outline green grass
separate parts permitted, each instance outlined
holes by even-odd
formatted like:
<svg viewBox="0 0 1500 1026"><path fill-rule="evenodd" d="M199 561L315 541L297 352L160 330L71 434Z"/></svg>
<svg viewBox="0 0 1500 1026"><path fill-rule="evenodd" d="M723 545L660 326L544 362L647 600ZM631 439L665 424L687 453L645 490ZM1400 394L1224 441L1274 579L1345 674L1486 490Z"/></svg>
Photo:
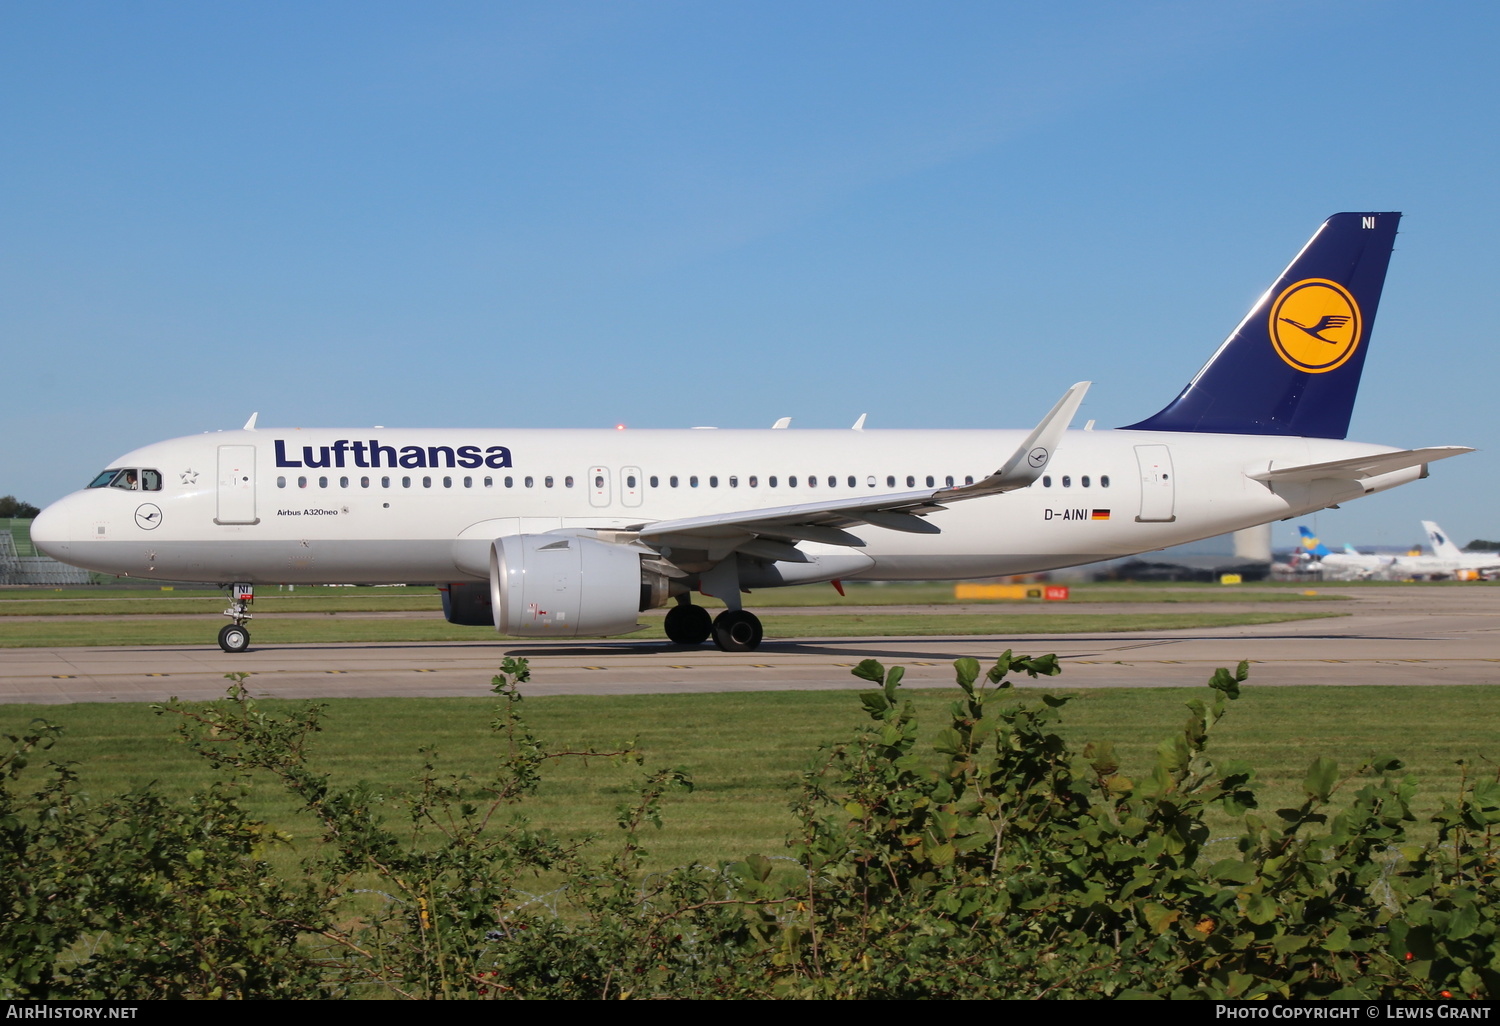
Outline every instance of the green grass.
<svg viewBox="0 0 1500 1026"><path fill-rule="evenodd" d="M1091 614L1082 613L908 614L857 613L762 616L767 638L1050 634L1190 629L1283 622L1343 615L1338 613L1281 610L1249 613ZM211 643L221 624L216 620L186 620L174 617L126 617L84 621L65 618L0 623L0 648L204 644ZM293 618L251 621L250 626L256 645L308 643L474 641L497 637L485 628L454 626L434 614L426 618ZM648 640L665 638L659 615L646 618L647 628L628 637Z"/></svg>
<svg viewBox="0 0 1500 1026"><path fill-rule="evenodd" d="M161 616L220 613L229 602L226 592L197 590L101 592L97 589L59 589L49 592L0 591L0 617L11 616L142 615ZM254 612L349 612L440 611L441 599L434 587L384 589L348 588L311 588L289 593L267 589L258 593L252 606Z"/></svg>
<svg viewBox="0 0 1500 1026"><path fill-rule="evenodd" d="M727 860L753 852L778 855L793 824L787 808L800 773L821 745L839 741L865 720L850 692L766 693L550 697L528 699L522 708L535 731L554 748L608 746L637 737L648 768L683 766L694 775L696 790L669 802L665 829L646 838L654 866ZM1374 756L1401 756L1421 782L1421 807L1429 811L1457 786L1459 757L1477 761L1481 772L1492 773L1500 744L1500 690L1477 687L1254 687L1253 681L1216 734L1210 752L1216 758L1242 758L1255 766L1264 810L1294 803L1309 763L1318 755L1333 757L1345 771ZM368 779L388 795L398 792L420 767L419 747L434 745L443 768L483 777L498 746L485 727L495 706L493 699L345 699L331 702L324 730L313 742L314 763L342 784ZM0 732L14 733L35 716L63 723L68 732L49 757L76 761L83 787L101 795L154 781L168 794L183 795L213 779L215 771L171 740L171 723L138 704L0 707ZM1065 711L1066 733L1078 740L1114 740L1128 775L1146 771L1156 744L1179 729L1191 691L1164 688L1081 690ZM549 770L540 793L525 808L532 821L567 835L612 833L615 808L630 799L640 770L599 760L558 764ZM299 850L306 852L315 834L286 798L266 789L253 802L254 813L297 835ZM951 692L911 691L928 733L942 727ZM301 702L265 701L264 711L300 708ZM393 825L402 822L399 804L389 805Z"/></svg>

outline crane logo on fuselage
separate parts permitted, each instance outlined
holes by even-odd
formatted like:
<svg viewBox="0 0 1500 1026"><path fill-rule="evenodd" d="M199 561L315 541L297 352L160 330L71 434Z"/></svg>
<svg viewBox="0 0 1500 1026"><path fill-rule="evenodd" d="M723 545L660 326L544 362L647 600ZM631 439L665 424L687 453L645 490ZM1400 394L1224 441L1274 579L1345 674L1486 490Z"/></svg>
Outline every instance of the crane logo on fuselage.
<svg viewBox="0 0 1500 1026"><path fill-rule="evenodd" d="M1296 282L1283 291L1272 306L1269 318L1269 334L1274 348L1282 360L1298 370L1314 374L1335 370L1349 360L1358 346L1362 332L1362 316L1358 303L1347 289L1335 282L1325 279L1310 278Z"/></svg>
<svg viewBox="0 0 1500 1026"><path fill-rule="evenodd" d="M475 445L445 446L385 445L374 439L367 441L336 440L332 445L301 446L301 460L289 457L286 441L278 439L274 441L277 468L322 468L337 467L410 469L429 468L508 468L512 466L510 450L502 445L482 447Z"/></svg>

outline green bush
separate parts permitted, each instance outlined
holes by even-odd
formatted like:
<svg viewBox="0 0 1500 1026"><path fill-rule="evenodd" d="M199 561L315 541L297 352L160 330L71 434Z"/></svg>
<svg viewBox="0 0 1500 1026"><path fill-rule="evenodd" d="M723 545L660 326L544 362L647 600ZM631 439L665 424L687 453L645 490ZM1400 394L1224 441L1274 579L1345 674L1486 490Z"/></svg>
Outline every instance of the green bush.
<svg viewBox="0 0 1500 1026"><path fill-rule="evenodd" d="M520 715L525 661L507 661L496 681L496 767L484 779L440 774L432 752L410 793L383 796L366 785L337 789L307 761L323 707L280 718L260 711L237 680L224 702L166 706L184 741L229 778L180 804L147 790L89 803L66 766L50 765L42 783L21 787L28 760L48 748L58 729L44 723L14 737L0 760L0 998L397 997L1491 997L1496 991L1495 823L1500 822L1500 783L1470 777L1436 817L1434 841L1411 840L1413 783L1391 759L1344 774L1323 758L1311 764L1296 808L1258 809L1250 769L1211 760L1208 742L1247 673L1219 670L1142 779L1126 778L1107 743L1075 747L1056 731L1068 699L1012 688L1013 676L1053 677L1057 659L1004 655L985 673L973 659L955 663L961 695L930 745L919 745L915 712L900 692L901 670L866 661L854 673L877 687L859 696L870 722L817 757L794 806L800 823L787 861L763 858L644 876L642 839L671 790L692 786L682 769L651 772L619 814L614 843L564 840L528 823L521 811L553 759L637 759L634 751L550 751ZM287 840L244 814L244 795L270 781L292 793L319 825L321 839L290 874L274 872L266 853ZM1215 839L1208 823L1238 824Z"/></svg>

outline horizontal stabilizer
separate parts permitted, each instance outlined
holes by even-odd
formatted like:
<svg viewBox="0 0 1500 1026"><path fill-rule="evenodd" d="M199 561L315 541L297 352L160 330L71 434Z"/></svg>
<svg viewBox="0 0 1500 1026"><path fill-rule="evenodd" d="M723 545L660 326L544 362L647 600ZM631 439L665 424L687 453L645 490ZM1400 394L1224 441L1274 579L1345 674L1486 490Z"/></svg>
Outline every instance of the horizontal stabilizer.
<svg viewBox="0 0 1500 1026"><path fill-rule="evenodd" d="M1251 472L1247 476L1266 483L1287 482L1309 482L1317 480L1362 480L1474 451L1471 447L1448 446L1380 453L1329 462L1285 467L1272 466L1264 471Z"/></svg>

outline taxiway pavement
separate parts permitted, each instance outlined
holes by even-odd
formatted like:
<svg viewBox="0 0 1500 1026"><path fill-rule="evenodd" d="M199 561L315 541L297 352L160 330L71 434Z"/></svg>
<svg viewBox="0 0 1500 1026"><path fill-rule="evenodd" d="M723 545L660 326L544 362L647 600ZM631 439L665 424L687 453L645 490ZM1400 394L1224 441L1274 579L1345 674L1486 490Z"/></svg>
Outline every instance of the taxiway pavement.
<svg viewBox="0 0 1500 1026"><path fill-rule="evenodd" d="M769 639L754 653L727 655L708 645L690 649L628 639L531 642L494 642L477 630L474 642L266 645L235 656L218 651L207 632L204 645L0 649L0 703L133 702L217 698L225 692L227 673L245 672L252 695L268 697L483 696L504 655L526 656L533 671L527 694L598 694L867 688L848 671L866 657L906 666L908 686L942 687L952 684L951 660L969 655L984 661L1009 648L1030 654L1059 653L1065 674L1046 683L1064 687L1202 686L1215 667L1251 661L1250 686L1312 685L1500 684L1500 586L1477 584L1463 587L1377 586L1339 590L1351 599L1327 608L1350 616L1254 626L1137 632L954 637ZM1078 606L1077 612L1126 613L1128 605ZM1173 605L1178 612L1195 608L1186 602ZM933 616L955 607L933 607ZM1224 611L1216 603L1197 608Z"/></svg>

